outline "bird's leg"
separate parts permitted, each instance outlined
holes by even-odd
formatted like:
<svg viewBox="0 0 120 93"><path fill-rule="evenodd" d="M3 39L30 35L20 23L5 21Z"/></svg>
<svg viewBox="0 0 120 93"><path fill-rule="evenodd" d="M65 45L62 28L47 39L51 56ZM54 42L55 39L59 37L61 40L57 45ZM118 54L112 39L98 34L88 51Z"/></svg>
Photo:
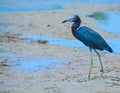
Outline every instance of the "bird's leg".
<svg viewBox="0 0 120 93"><path fill-rule="evenodd" d="M92 49L90 49L91 55L91 60L89 72L88 79L89 81L90 77L90 76L92 68L93 63L92 54Z"/></svg>
<svg viewBox="0 0 120 93"><path fill-rule="evenodd" d="M104 72L103 69L103 67L100 54L94 49L94 50L96 53L98 55L101 67L101 68L100 72Z"/></svg>

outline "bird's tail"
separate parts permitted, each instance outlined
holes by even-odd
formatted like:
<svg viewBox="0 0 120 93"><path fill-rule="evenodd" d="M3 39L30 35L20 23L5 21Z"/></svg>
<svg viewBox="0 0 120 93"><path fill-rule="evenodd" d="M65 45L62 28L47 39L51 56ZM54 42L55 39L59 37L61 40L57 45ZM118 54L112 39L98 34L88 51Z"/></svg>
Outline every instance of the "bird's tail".
<svg viewBox="0 0 120 93"><path fill-rule="evenodd" d="M105 49L108 51L112 53L113 53L113 49L108 45L109 46Z"/></svg>

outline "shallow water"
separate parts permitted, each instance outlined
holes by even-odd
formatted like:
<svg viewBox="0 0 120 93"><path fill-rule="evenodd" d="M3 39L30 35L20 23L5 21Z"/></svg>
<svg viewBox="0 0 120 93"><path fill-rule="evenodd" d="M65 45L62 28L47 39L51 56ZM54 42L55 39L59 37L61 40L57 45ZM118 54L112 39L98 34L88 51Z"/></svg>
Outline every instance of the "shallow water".
<svg viewBox="0 0 120 93"><path fill-rule="evenodd" d="M110 45L113 50L114 53L120 53L120 38L114 38L112 39L108 39L106 40L109 45Z"/></svg>
<svg viewBox="0 0 120 93"><path fill-rule="evenodd" d="M64 61L66 60L56 59L50 59L37 57L33 58L27 58L25 54L21 55L24 57L20 57L19 55L13 54L7 54L3 52L1 54L0 52L1 56L7 57L5 58L8 58L8 62L10 62L10 65L15 68L26 71L32 71L43 70L47 69L45 70L49 69L48 70L51 68L54 70L52 71L57 71L59 69L63 68L62 65L58 64ZM59 45L64 47L77 48L82 48L87 47L83 45L82 42L81 42L77 40L72 40L60 38L57 38L45 36L34 36L30 35L32 36L24 36L20 37L23 41L27 43L31 43L32 42L37 43L38 40L45 40L49 41L46 43L50 44ZM120 53L120 49L119 45L120 43L120 39L116 38L112 38L114 39L106 39L106 41L112 48L115 54L116 53Z"/></svg>
<svg viewBox="0 0 120 93"><path fill-rule="evenodd" d="M65 39L57 38L45 36L36 36L31 35L27 36L23 36L19 38L21 38L26 42L32 42L30 41L35 42L39 40L47 40L48 41L48 45L49 44L62 45L60 46L75 48L86 47L83 43L77 40L73 40ZM120 42L120 39L118 38L115 38L111 39L106 39L106 42L110 45L114 52L115 53L120 53L120 47L119 49L120 44L119 46Z"/></svg>
<svg viewBox="0 0 120 93"><path fill-rule="evenodd" d="M0 31L1 31L5 30L5 27L0 25Z"/></svg>
<svg viewBox="0 0 120 93"><path fill-rule="evenodd" d="M63 9L63 6L66 4L76 3L83 4L89 4L87 3L92 4L120 4L120 0L95 0L97 1L91 0L0 0L0 12L11 11L9 12L18 11L33 11L48 10Z"/></svg>
<svg viewBox="0 0 120 93"><path fill-rule="evenodd" d="M25 39L23 40L26 42L35 42L39 40L44 40L48 41L48 45L49 44L61 45L62 46L75 48L84 47L83 43L79 42L81 41L76 40L72 40L60 38L56 38L47 36L36 36L30 35L28 36L23 36L19 38Z"/></svg>
<svg viewBox="0 0 120 93"><path fill-rule="evenodd" d="M9 65L11 66L9 67L14 67L14 68L26 71L30 71L43 70L51 68L54 70L52 71L57 71L59 69L63 67L63 66L58 63L64 62L64 60L58 59L52 59L37 57L33 57L29 58L26 56L27 55L23 53L22 58L21 55L8 53L9 54L4 53L4 51L1 51L0 54L1 56L7 58L8 64Z"/></svg>
<svg viewBox="0 0 120 93"><path fill-rule="evenodd" d="M61 62L61 60L55 59L50 59L36 58L31 58L27 59L21 59L18 61L10 64L12 64L12 67L14 67L18 69L29 71L43 70L44 69L52 67L52 65L54 65L56 63ZM53 67L57 69L58 69L63 67L59 65L60 66L57 65Z"/></svg>
<svg viewBox="0 0 120 93"><path fill-rule="evenodd" d="M107 12L106 14L108 18L106 18L108 19L104 21L100 21L98 25L101 29L103 29L107 31L115 33L120 34L120 12Z"/></svg>
<svg viewBox="0 0 120 93"><path fill-rule="evenodd" d="M99 23L97 24L98 26L99 27L104 30L115 33L120 34L120 17L119 19L120 15L120 12L95 12L89 15L86 15L93 18Z"/></svg>

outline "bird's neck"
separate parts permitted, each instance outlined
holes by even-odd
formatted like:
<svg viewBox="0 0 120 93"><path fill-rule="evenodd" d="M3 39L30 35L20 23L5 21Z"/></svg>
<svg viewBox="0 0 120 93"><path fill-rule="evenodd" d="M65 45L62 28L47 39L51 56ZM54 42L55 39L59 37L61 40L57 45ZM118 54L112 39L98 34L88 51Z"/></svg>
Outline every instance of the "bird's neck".
<svg viewBox="0 0 120 93"><path fill-rule="evenodd" d="M81 22L80 18L79 20L75 21L72 26L71 28L72 30L73 35L75 35L79 26L80 26Z"/></svg>

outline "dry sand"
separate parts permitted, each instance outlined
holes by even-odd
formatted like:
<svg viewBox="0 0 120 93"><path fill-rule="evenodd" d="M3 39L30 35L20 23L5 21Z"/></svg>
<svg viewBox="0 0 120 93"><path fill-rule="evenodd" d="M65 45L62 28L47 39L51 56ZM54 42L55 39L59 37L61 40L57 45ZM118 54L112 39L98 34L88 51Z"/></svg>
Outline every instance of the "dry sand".
<svg viewBox="0 0 120 93"><path fill-rule="evenodd" d="M91 80L87 81L87 77L89 69L90 59L90 54L88 48L73 48L56 45L53 45L42 42L38 43L39 42L27 42L17 37L28 35L32 35L47 36L63 38L70 39L76 39L72 35L70 27L72 23L62 24L60 23L73 14L79 14L82 20L82 25L85 25L95 30L99 33L105 38L113 38L115 37L120 38L120 35L109 32L102 30L96 26L96 22L92 18L86 17L86 14L97 11L120 11L120 6L98 5L87 4L85 5L66 5L64 10L59 10L50 11L30 12L4 12L0 13L0 26L2 26L0 33L0 50L2 55L0 57L0 93L120 93L120 54L112 53L101 53L103 63L105 72L103 74L99 71L100 67L99 61L97 56L94 52L94 65L92 71ZM36 57L52 59L61 59L61 62L55 64L50 67L43 70L30 71L26 71L12 67L11 62L13 63L15 58L17 62L18 61L23 58L31 59L30 58ZM56 66L59 66L63 67L57 69ZM9 56L6 54L13 54Z"/></svg>

